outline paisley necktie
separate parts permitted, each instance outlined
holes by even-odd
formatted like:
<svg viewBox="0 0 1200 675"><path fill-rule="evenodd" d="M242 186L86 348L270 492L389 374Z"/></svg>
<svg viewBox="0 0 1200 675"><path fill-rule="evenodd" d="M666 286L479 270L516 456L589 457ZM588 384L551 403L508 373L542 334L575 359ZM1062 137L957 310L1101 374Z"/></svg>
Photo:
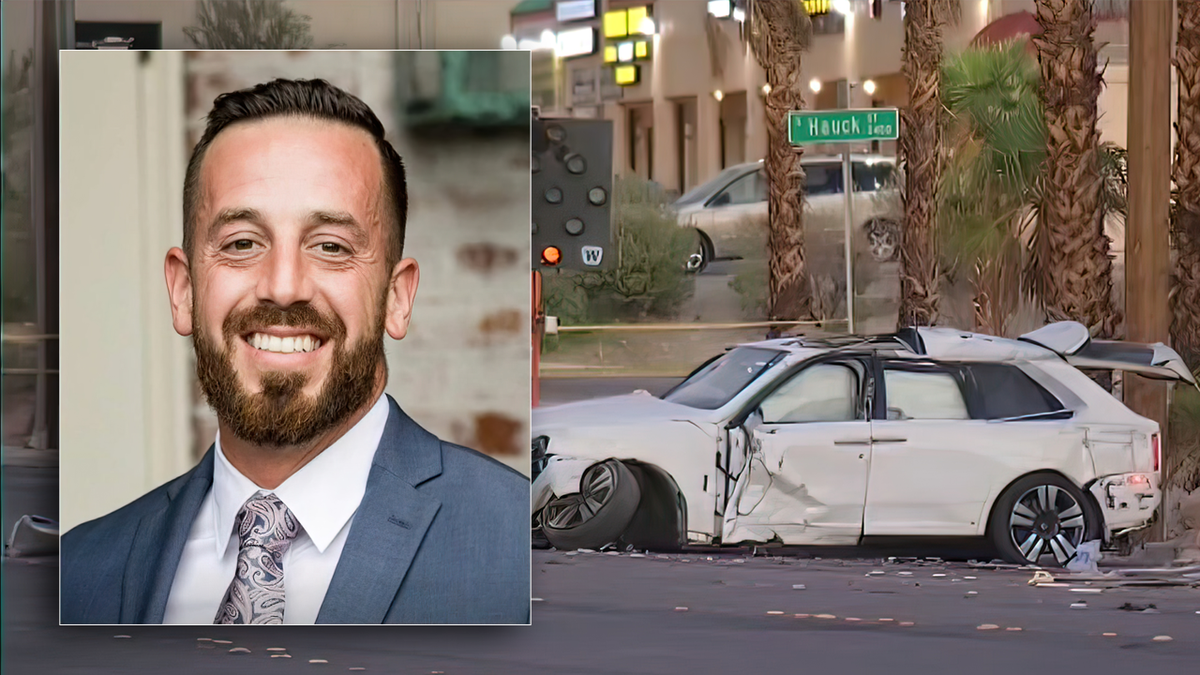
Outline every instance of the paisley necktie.
<svg viewBox="0 0 1200 675"><path fill-rule="evenodd" d="M282 557L300 531L299 523L281 500L272 493L264 494L259 493L247 500L238 514L235 525L240 547L234 579L229 586L214 623L219 624L283 624L285 604L284 575Z"/></svg>

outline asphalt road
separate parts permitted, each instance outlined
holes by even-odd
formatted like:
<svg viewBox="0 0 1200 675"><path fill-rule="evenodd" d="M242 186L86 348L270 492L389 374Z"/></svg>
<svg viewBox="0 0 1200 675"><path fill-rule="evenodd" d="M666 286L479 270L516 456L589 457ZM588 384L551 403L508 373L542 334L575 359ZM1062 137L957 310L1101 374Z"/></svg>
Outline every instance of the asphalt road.
<svg viewBox="0 0 1200 675"><path fill-rule="evenodd" d="M1200 588L1117 587L1075 581L1072 588L1102 591L1082 594L1066 587L1031 587L1029 571L976 569L964 563L891 563L881 559L747 556L744 551L690 553L663 557L534 551L532 627L286 627L251 629L223 627L55 627L53 611L56 565L6 561L5 673L290 673L345 672L357 668L379 673L662 673L799 672L976 673L1053 672L1086 674L1194 672L1200 643ZM1126 603L1138 608L1155 604L1155 613L1121 610ZM230 654L234 648L247 648L250 654Z"/></svg>

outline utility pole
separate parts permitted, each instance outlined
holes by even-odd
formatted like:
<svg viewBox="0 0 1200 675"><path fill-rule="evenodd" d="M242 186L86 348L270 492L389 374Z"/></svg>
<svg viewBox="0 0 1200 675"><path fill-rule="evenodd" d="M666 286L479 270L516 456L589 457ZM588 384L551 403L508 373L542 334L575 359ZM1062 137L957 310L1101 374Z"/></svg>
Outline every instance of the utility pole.
<svg viewBox="0 0 1200 675"><path fill-rule="evenodd" d="M1171 150L1170 86L1172 34L1174 2L1129 2L1130 23L1128 128L1129 212L1126 226L1125 267L1126 298L1125 307L1127 340L1140 343L1168 342L1170 314L1168 303L1170 284L1169 219ZM1127 373L1124 382L1125 402L1133 411L1157 421L1167 437L1168 385ZM1164 441L1164 480L1171 465L1171 443ZM1168 502L1165 498L1162 509L1165 517Z"/></svg>

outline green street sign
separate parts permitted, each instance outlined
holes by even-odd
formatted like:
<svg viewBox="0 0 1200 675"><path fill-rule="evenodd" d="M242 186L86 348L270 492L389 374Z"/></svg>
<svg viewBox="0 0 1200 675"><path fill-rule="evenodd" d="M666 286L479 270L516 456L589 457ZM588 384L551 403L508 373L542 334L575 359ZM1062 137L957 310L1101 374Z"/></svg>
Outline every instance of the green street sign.
<svg viewBox="0 0 1200 675"><path fill-rule="evenodd" d="M847 109L812 111L789 111L789 142L793 145L841 143L880 140L893 140L898 138L899 122L898 108L872 108L868 109Z"/></svg>

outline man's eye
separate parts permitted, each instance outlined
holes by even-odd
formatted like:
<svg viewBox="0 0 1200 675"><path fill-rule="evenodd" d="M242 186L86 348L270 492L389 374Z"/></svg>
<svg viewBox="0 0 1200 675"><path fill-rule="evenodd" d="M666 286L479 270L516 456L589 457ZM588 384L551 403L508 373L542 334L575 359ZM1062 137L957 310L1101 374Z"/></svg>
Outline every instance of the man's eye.
<svg viewBox="0 0 1200 675"><path fill-rule="evenodd" d="M244 240L238 240L233 243L234 249L240 251L246 251L250 250L253 246L253 242L250 240Z"/></svg>
<svg viewBox="0 0 1200 675"><path fill-rule="evenodd" d="M327 242L321 244L321 248L322 252L334 254L342 252L344 250L342 246L337 243Z"/></svg>

